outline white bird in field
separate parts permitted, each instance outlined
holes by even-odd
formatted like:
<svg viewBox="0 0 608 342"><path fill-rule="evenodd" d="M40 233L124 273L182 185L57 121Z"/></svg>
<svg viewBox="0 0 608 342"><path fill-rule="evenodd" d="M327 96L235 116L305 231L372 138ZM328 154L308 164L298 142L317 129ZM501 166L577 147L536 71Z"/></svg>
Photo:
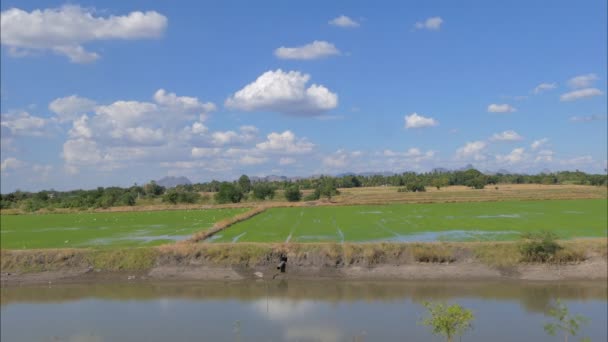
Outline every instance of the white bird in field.
<svg viewBox="0 0 608 342"><path fill-rule="evenodd" d="M263 276L263 273L258 271L259 272L254 272L254 275L259 278L263 278L264 274Z"/></svg>

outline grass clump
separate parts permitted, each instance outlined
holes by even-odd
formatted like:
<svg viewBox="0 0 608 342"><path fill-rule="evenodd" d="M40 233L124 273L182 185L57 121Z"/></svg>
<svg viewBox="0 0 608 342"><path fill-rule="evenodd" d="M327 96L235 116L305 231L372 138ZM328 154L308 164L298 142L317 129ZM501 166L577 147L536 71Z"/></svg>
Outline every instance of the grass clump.
<svg viewBox="0 0 608 342"><path fill-rule="evenodd" d="M100 250L92 251L87 257L88 263L96 269L107 271L143 271L152 268L156 260L157 250L153 248L130 248L128 249L122 249Z"/></svg>
<svg viewBox="0 0 608 342"><path fill-rule="evenodd" d="M554 261L558 252L564 248L557 243L557 235L548 231L541 231L539 232L535 232L523 234L519 247L522 259L525 262L539 262L544 263Z"/></svg>
<svg viewBox="0 0 608 342"><path fill-rule="evenodd" d="M429 244L416 244L411 247L410 251L414 260L418 262L429 263L447 263L456 261L453 249L449 246L445 244L441 243L431 243Z"/></svg>

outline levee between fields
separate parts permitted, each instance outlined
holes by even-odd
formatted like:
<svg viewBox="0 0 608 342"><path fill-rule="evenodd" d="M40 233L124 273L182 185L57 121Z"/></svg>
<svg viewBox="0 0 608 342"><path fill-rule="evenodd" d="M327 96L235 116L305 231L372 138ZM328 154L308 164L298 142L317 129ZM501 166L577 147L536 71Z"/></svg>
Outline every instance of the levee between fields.
<svg viewBox="0 0 608 342"><path fill-rule="evenodd" d="M332 243L282 244L242 243L235 244L181 243L156 247L100 250L86 249L1 250L1 286L37 284L104 282L139 282L165 280L176 281L232 280L311 279L327 278L334 279L413 280L492 280L503 279L539 281L584 280L608 280L607 243L606 238L569 240L561 242L563 247L552 260L540 263L523 262L516 242L469 242L336 244ZM288 258L286 273L279 272L276 267L282 255Z"/></svg>

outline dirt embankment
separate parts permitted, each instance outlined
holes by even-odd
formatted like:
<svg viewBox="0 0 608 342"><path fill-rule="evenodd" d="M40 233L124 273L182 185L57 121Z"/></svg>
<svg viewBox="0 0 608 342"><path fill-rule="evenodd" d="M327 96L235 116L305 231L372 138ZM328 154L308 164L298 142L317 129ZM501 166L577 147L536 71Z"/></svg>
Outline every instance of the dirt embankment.
<svg viewBox="0 0 608 342"><path fill-rule="evenodd" d="M315 279L319 278L391 280L395 279L414 280L429 279L442 280L496 280L505 279L528 280L608 280L607 245L605 238L563 242L565 248L550 263L526 263L522 262L515 243L423 243L401 244L226 244L186 243L150 248L139 248L108 250L91 250L87 249L55 250L1 251L1 277L2 285L45 283L169 280L234 280L264 278ZM288 256L287 273L279 273L276 268L281 255Z"/></svg>

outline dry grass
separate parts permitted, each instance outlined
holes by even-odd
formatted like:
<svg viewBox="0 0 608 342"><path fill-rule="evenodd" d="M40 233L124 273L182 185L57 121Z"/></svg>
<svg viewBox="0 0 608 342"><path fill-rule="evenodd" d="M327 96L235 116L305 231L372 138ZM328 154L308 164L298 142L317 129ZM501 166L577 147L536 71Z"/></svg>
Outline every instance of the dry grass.
<svg viewBox="0 0 608 342"><path fill-rule="evenodd" d="M232 225L250 218L265 211L267 207L256 207L246 212L230 218L225 219L215 223L213 227L204 231L196 233L191 237L183 243L190 242L197 242L205 240L217 233L231 226Z"/></svg>
<svg viewBox="0 0 608 342"><path fill-rule="evenodd" d="M148 202L134 206L91 209L85 210L57 208L51 211L45 210L39 212L59 213L82 212L120 212L170 210L192 210L218 208L246 208L255 205L261 205L265 208L282 207L349 205L404 203L434 203L527 200L583 199L603 199L608 197L608 187L581 185L551 185L529 184L499 184L495 186L489 185L484 189L477 190L462 186L456 186L444 187L439 190L428 186L426 192L397 192L398 187L372 187L339 189L341 194L333 197L331 201L323 200L307 202L288 202L284 200L282 193L278 192L274 200L261 202L251 200L246 202L231 204L186 204L170 205L159 202ZM18 209L2 209L1 215L25 213ZM303 190L306 195L310 190Z"/></svg>
<svg viewBox="0 0 608 342"><path fill-rule="evenodd" d="M517 242L481 242L445 243L382 243L360 244L321 243L287 244L251 243L228 244L194 243L181 243L156 247L103 250L81 249L21 250L1 250L1 272L35 272L64 269L91 267L104 271L146 271L155 266L177 266L200 265L239 267L248 268L274 266L278 261L280 254L287 254L290 265L333 268L347 267L355 265L367 267L382 265L399 265L411 263L452 263L476 261L486 264L492 267L508 269L523 263ZM606 239L583 239L559 242L564 247L549 264L564 264L577 263L593 258L608 258L608 245Z"/></svg>

